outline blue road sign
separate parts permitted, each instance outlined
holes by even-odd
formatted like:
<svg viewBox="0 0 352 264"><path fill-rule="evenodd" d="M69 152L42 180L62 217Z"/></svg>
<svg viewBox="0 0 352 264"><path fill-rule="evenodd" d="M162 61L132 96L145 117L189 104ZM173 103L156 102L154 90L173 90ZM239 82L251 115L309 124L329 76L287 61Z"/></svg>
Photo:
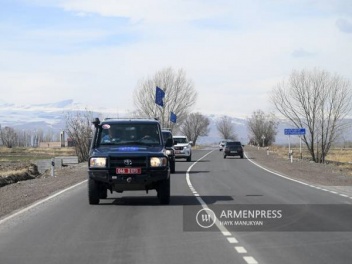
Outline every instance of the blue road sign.
<svg viewBox="0 0 352 264"><path fill-rule="evenodd" d="M284 134L287 135L305 135L306 133L306 132L305 128L299 128L295 129L284 129Z"/></svg>

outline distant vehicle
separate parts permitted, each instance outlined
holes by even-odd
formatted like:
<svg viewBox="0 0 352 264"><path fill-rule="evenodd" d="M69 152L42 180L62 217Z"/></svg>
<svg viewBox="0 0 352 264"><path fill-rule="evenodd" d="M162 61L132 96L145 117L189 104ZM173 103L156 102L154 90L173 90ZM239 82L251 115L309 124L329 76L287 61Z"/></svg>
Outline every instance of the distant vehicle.
<svg viewBox="0 0 352 264"><path fill-rule="evenodd" d="M176 159L180 158L184 158L189 162L191 161L192 151L192 147L191 147L193 143L192 141L188 141L188 138L185 136L175 136L173 137L174 141L175 157Z"/></svg>
<svg viewBox="0 0 352 264"><path fill-rule="evenodd" d="M121 193L124 191L145 190L146 191L155 189L161 204L169 204L170 200L170 163L166 152L166 148L171 147L172 143L171 138L164 143L159 122L153 119L105 119L101 122L97 117L93 122L95 129L90 149L88 165L88 192L89 204L99 204L100 200L107 198L107 191Z"/></svg>
<svg viewBox="0 0 352 264"><path fill-rule="evenodd" d="M219 151L222 151L224 149L225 143L228 141L232 141L230 140L225 139L225 140L220 141L219 146Z"/></svg>
<svg viewBox="0 0 352 264"><path fill-rule="evenodd" d="M228 156L240 156L241 160L244 156L244 153L243 148L244 144L243 146L240 141L228 141L225 143L223 157L225 158Z"/></svg>
<svg viewBox="0 0 352 264"><path fill-rule="evenodd" d="M175 150L173 144L169 147L166 147L166 153L169 159L170 167L170 171L171 173L175 173ZM171 130L167 129L162 129L162 133L164 142L165 145L168 139L171 139L173 143L173 136Z"/></svg>

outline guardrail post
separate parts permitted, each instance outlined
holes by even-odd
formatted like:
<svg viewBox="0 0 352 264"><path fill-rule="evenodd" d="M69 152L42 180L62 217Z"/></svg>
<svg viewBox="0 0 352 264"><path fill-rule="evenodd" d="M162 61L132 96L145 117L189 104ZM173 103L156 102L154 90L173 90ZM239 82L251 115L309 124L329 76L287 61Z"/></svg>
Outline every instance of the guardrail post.
<svg viewBox="0 0 352 264"><path fill-rule="evenodd" d="M53 157L51 160L51 176L55 177L55 162Z"/></svg>
<svg viewBox="0 0 352 264"><path fill-rule="evenodd" d="M293 150L290 150L289 154L291 163L293 163Z"/></svg>

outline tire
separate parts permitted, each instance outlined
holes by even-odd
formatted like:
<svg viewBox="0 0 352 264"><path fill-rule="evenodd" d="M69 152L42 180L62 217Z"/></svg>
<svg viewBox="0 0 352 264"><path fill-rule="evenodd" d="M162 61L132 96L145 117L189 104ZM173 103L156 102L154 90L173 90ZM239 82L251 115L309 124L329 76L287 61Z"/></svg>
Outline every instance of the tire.
<svg viewBox="0 0 352 264"><path fill-rule="evenodd" d="M243 159L244 157L245 156L241 155L240 158Z"/></svg>
<svg viewBox="0 0 352 264"><path fill-rule="evenodd" d="M170 171L171 173L175 173L175 160L174 160L170 162Z"/></svg>
<svg viewBox="0 0 352 264"><path fill-rule="evenodd" d="M158 187L158 191L157 191L160 204L167 205L170 203L170 176L168 179L160 181Z"/></svg>
<svg viewBox="0 0 352 264"><path fill-rule="evenodd" d="M106 199L107 197L107 188L103 186L100 186L99 191L99 198L102 199Z"/></svg>
<svg viewBox="0 0 352 264"><path fill-rule="evenodd" d="M225 158L223 159L226 159L226 155L222 156Z"/></svg>
<svg viewBox="0 0 352 264"><path fill-rule="evenodd" d="M191 154L188 158L187 156L187 162L191 162Z"/></svg>
<svg viewBox="0 0 352 264"><path fill-rule="evenodd" d="M88 180L88 192L89 204L94 205L99 204L100 197L100 193L99 184L94 180L90 178Z"/></svg>

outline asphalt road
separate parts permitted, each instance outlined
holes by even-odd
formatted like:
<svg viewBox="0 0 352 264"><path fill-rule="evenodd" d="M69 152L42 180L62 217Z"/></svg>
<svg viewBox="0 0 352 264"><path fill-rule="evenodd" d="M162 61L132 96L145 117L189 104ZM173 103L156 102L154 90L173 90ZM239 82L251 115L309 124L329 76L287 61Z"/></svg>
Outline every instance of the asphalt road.
<svg viewBox="0 0 352 264"><path fill-rule="evenodd" d="M199 263L203 264L212 263L311 263L350 263L352 258L351 199L282 178L263 170L252 163L250 159L241 159L237 157L224 159L219 151L215 149L193 151L193 162L176 161L176 173L171 175L171 204L167 206L160 206L155 192L128 192L111 195L99 205L93 206L88 204L86 182L59 195L5 222L0 224L0 264L74 263L78 264L99 263ZM284 219L276 219L275 225L269 228L263 227L251 227L245 231L238 231L231 225L225 226L218 221L211 228L199 226L198 218L200 210L211 210L225 209L233 212L237 207L254 209L270 210L280 206ZM292 205L297 206L291 211L286 209ZM202 218L205 224L209 222L207 218ZM273 219L259 218L265 222Z"/></svg>

